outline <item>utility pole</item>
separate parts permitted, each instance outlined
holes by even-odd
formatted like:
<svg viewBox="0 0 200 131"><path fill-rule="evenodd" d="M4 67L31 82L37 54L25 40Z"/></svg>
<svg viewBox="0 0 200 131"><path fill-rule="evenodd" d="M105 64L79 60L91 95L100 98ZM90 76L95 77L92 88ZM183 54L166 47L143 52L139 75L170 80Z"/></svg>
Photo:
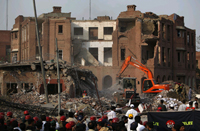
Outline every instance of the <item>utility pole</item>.
<svg viewBox="0 0 200 131"><path fill-rule="evenodd" d="M40 42L39 34L38 30L37 15L36 11L35 0L33 0L34 12L35 16L35 20L36 32L38 44L39 51L40 57L41 68L43 79L43 83L45 91L46 102L49 103L48 94L46 82L45 75L44 66L43 62L42 53Z"/></svg>
<svg viewBox="0 0 200 131"><path fill-rule="evenodd" d="M89 20L91 20L91 0L90 0L89 5Z"/></svg>
<svg viewBox="0 0 200 131"><path fill-rule="evenodd" d="M61 109L61 105L60 92L60 78L59 65L59 56L58 52L59 54L57 42L57 37L55 40L56 45L56 49L57 63L57 74L58 80L57 78L58 86L58 116L59 114Z"/></svg>
<svg viewBox="0 0 200 131"><path fill-rule="evenodd" d="M7 3L6 8L6 30L8 30L8 0L6 0L6 5Z"/></svg>

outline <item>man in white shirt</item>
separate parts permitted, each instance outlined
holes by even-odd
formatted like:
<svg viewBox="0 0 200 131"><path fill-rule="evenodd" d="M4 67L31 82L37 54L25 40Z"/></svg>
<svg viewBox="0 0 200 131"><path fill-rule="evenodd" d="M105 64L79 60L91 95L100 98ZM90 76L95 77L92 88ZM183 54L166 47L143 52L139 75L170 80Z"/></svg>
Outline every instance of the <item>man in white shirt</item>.
<svg viewBox="0 0 200 131"><path fill-rule="evenodd" d="M127 131L131 131L131 130L130 127L131 129L131 124L136 121L135 120L133 117L133 114L129 114L128 119L127 127Z"/></svg>
<svg viewBox="0 0 200 131"><path fill-rule="evenodd" d="M133 109L134 107L133 103L132 105L131 103L130 108L132 108L127 111L125 116L127 116L128 118L129 114L132 114L134 119L136 115L137 117L138 113L137 111Z"/></svg>
<svg viewBox="0 0 200 131"><path fill-rule="evenodd" d="M111 106L111 111L107 114L108 120L115 118L116 118L115 107L113 106Z"/></svg>
<svg viewBox="0 0 200 131"><path fill-rule="evenodd" d="M136 116L135 118L135 122L139 123L138 124L137 129L136 127L136 131L143 131L145 128L146 127L140 124L141 118L140 116Z"/></svg>
<svg viewBox="0 0 200 131"><path fill-rule="evenodd" d="M181 102L184 103L180 105L178 109L178 111L186 111L186 109L187 105L185 103L187 102L184 100Z"/></svg>
<svg viewBox="0 0 200 131"><path fill-rule="evenodd" d="M46 115L41 115L41 119L43 124L42 126L42 130L41 128L40 131L44 131L44 126L46 123Z"/></svg>

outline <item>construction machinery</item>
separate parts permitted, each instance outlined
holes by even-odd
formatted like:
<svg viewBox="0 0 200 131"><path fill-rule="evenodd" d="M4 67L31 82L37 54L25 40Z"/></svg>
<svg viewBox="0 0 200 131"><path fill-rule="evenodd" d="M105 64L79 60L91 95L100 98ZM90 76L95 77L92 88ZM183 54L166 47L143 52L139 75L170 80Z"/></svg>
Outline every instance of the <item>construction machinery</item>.
<svg viewBox="0 0 200 131"><path fill-rule="evenodd" d="M136 106L140 103L140 100L139 93L136 93L136 78L132 77L124 77L121 84L123 85L123 91L119 93L120 92L115 92L114 95L114 99L117 104L122 105L122 106L126 104L126 103L133 104Z"/></svg>
<svg viewBox="0 0 200 131"><path fill-rule="evenodd" d="M128 56L123 63L123 66L122 64L121 69L117 76L118 77L120 78L121 75L129 65L131 65L142 71L147 75L148 79L144 79L142 85L142 92L146 94L156 94L162 92L164 90L168 90L172 87L171 86L170 84L157 84L153 77L153 75L150 69L149 69L135 58L131 56ZM134 61L131 61L132 60Z"/></svg>

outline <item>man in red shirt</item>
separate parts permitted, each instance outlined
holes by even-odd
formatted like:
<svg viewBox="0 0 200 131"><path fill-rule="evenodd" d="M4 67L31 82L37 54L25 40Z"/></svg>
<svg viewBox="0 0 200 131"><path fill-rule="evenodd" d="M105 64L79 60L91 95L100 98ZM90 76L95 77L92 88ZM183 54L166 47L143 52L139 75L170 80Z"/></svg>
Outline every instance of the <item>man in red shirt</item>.
<svg viewBox="0 0 200 131"><path fill-rule="evenodd" d="M193 102L191 100L189 103L189 107L186 107L186 110L194 110L196 108L194 107L193 106Z"/></svg>

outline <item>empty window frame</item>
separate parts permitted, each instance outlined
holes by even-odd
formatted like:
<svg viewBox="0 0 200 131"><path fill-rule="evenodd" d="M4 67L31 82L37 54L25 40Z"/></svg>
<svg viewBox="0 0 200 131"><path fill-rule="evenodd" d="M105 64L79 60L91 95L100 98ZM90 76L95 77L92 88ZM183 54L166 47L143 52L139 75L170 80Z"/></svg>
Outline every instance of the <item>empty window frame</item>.
<svg viewBox="0 0 200 131"><path fill-rule="evenodd" d="M74 35L83 35L83 27L74 27Z"/></svg>
<svg viewBox="0 0 200 131"><path fill-rule="evenodd" d="M121 60L125 60L125 48L122 48L121 51Z"/></svg>
<svg viewBox="0 0 200 131"><path fill-rule="evenodd" d="M177 37L181 37L181 31L179 30L177 30Z"/></svg>
<svg viewBox="0 0 200 131"><path fill-rule="evenodd" d="M104 27L104 35L112 35L113 29L113 27Z"/></svg>
<svg viewBox="0 0 200 131"><path fill-rule="evenodd" d="M92 56L93 54L93 56L98 62L98 48L89 48L89 52L90 52Z"/></svg>
<svg viewBox="0 0 200 131"><path fill-rule="evenodd" d="M15 32L15 38L19 37L18 36L17 32Z"/></svg>
<svg viewBox="0 0 200 131"><path fill-rule="evenodd" d="M104 62L108 63L112 63L112 48L105 47L104 50Z"/></svg>
<svg viewBox="0 0 200 131"><path fill-rule="evenodd" d="M190 35L188 31L187 36L187 43L189 46L190 42Z"/></svg>
<svg viewBox="0 0 200 131"><path fill-rule="evenodd" d="M167 41L170 41L170 25L167 25Z"/></svg>
<svg viewBox="0 0 200 131"><path fill-rule="evenodd" d="M59 50L58 55L59 55L59 59L63 59L63 54L62 50Z"/></svg>
<svg viewBox="0 0 200 131"><path fill-rule="evenodd" d="M179 51L177 54L178 58L178 62L181 62L181 55Z"/></svg>
<svg viewBox="0 0 200 131"><path fill-rule="evenodd" d="M162 38L165 39L165 25L166 24L162 23Z"/></svg>
<svg viewBox="0 0 200 131"><path fill-rule="evenodd" d="M191 44L193 47L194 43L194 35L195 34L191 33Z"/></svg>
<svg viewBox="0 0 200 131"><path fill-rule="evenodd" d="M98 40L98 27L89 27L89 40Z"/></svg>
<svg viewBox="0 0 200 131"><path fill-rule="evenodd" d="M58 33L63 33L63 25L58 25Z"/></svg>

